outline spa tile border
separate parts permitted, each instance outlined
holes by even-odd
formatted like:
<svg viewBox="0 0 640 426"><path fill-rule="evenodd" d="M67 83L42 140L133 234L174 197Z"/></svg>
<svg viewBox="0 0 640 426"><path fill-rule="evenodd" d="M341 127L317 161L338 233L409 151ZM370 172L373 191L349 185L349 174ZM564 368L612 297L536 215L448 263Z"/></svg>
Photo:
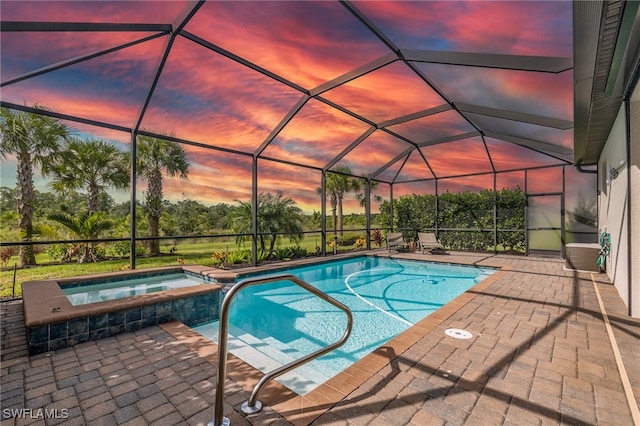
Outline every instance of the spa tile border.
<svg viewBox="0 0 640 426"><path fill-rule="evenodd" d="M126 331L135 331L142 328L175 320L194 326L217 319L219 315L221 285L215 283L175 289L155 293L132 296L128 298L75 306L71 304L60 288L67 283L95 279L102 281L141 275L146 276L169 272L185 272L207 278L205 274L210 268L188 265L190 266L156 268L92 275L61 279L32 281L23 283L23 292L25 323L27 330L29 353L33 355L72 346L79 343L105 338Z"/></svg>

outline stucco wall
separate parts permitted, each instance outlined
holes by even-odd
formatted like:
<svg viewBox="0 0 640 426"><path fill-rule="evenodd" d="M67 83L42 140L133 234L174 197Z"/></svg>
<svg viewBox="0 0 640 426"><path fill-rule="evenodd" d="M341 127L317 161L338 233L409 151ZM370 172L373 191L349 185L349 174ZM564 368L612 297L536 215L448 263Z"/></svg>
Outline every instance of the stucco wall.
<svg viewBox="0 0 640 426"><path fill-rule="evenodd" d="M630 173L631 188L630 192L631 202L631 228L632 232L631 243L631 260L632 264L631 279L632 285L631 314L635 317L640 317L640 86L638 84L631 99L630 108L631 142Z"/></svg>
<svg viewBox="0 0 640 426"><path fill-rule="evenodd" d="M627 198L630 194L627 182L626 143L625 111L623 106L620 110L599 160L598 166L599 174L599 233L608 232L611 236L611 251L606 264L606 273L613 282L621 297L629 307L628 264L628 256L629 244L627 230L628 222L627 217ZM611 168L619 170L617 177L610 178Z"/></svg>

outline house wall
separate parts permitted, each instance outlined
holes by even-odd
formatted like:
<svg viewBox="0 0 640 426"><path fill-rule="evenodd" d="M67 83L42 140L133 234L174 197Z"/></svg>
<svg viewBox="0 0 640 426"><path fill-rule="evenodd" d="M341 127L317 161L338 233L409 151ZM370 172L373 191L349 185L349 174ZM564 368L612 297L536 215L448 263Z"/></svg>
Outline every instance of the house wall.
<svg viewBox="0 0 640 426"><path fill-rule="evenodd" d="M630 244L631 250L631 261L632 265L631 272L631 315L635 317L640 317L640 83L636 87L630 103L631 152L630 159L630 176L631 188L630 192L631 204L631 240Z"/></svg>
<svg viewBox="0 0 640 426"><path fill-rule="evenodd" d="M627 178L625 110L623 106L620 110L600 157L598 164L599 188L599 217L598 226L600 235L604 232L608 232L611 236L611 250L606 262L606 273L614 284L623 301L629 306L630 298L629 288L628 265L630 245L628 239L628 218L627 211L629 191ZM619 169L617 177L611 177L611 169Z"/></svg>

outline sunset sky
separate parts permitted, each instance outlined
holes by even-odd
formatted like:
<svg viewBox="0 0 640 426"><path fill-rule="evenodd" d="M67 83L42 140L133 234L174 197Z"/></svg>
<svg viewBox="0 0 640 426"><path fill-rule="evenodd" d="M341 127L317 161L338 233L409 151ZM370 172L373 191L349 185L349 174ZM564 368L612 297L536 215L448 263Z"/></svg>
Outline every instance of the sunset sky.
<svg viewBox="0 0 640 426"><path fill-rule="evenodd" d="M438 177L439 192L493 188L493 172L570 163L573 158L573 72L571 66L556 73L514 69L518 67L453 65L446 60L419 60L434 53L470 53L483 60L512 64L514 56L568 58L572 65L572 5L570 1L411 1L316 2L312 1L208 1L198 9L172 44L145 112L141 113L171 36L157 27L138 28L134 31L75 31L70 27L60 31L3 31L0 49L1 101L18 106L41 105L56 113L133 129L140 119L140 129L222 149L185 146L191 165L187 182L167 178L164 195L174 201L187 197L208 204L250 199L252 156L258 157L260 192L281 190L307 211L320 210L319 194L321 169L348 166L356 176L369 176L394 185L394 196L434 190L433 178ZM192 2L178 1L1 1L2 22L77 22L143 24L172 24ZM124 150L129 149L130 133L68 121L79 135L114 141ZM138 40L145 41L32 77L34 71ZM545 169L532 174L527 183L535 187L551 187L558 175ZM15 158L2 160L1 186L15 187ZM523 172L498 174L499 187L523 185ZM562 129L528 122L530 117L548 118L570 123ZM362 211L355 201L347 202L346 211ZM390 186L382 183L377 191L388 196ZM474 173L490 173L472 178L450 178ZM504 117L504 111L532 116ZM46 181L38 180L39 190L47 190ZM112 192L117 199L126 199L128 194ZM350 72L348 78L329 83ZM368 28L356 14L372 25Z"/></svg>

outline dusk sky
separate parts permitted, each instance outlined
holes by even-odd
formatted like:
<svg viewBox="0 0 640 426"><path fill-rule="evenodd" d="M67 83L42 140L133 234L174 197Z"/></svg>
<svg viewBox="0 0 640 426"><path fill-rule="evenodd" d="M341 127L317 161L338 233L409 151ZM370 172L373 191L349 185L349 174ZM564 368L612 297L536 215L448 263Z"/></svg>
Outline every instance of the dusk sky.
<svg viewBox="0 0 640 426"><path fill-rule="evenodd" d="M208 1L196 12L173 42L144 114L140 115L171 36L153 28L137 31L3 31L0 43L1 101L20 106L41 105L56 113L133 129L139 121L144 130L223 149L219 151L185 145L191 164L188 181L165 180L165 197L174 201L187 197L208 204L250 199L252 155L259 159L259 192L282 190L306 211L321 210L317 189L320 185L321 169L348 166L357 176L372 176L384 182L423 182L395 184L394 195L435 192L432 179L485 173L489 175L439 180L439 191L492 189L494 171L567 164L573 160L573 73L571 66L556 73L516 69L507 65L481 67L450 63L432 52L442 52L464 62L472 59L512 61L515 56L573 58L571 1L510 2L506 1L368 1L347 3L373 26L369 29L343 4L336 2L292 1L260 2ZM182 1L1 1L1 21L81 22L146 24L172 24L191 3ZM79 135L114 141L124 150L129 149L130 133L68 121ZM138 40L143 42L32 77L34 71ZM532 188L552 186L557 174L544 169L532 174L528 181ZM15 186L15 158L3 159L0 186ZM498 187L523 185L523 172L499 174ZM531 117L560 120L570 124L563 129L529 122ZM346 203L346 211L362 211L355 200ZM268 158L303 165L308 168L273 162ZM381 184L379 191L388 197L388 184ZM504 117L504 111L531 116ZM112 193L119 200L128 198L127 193ZM332 84L326 84L350 72L349 77ZM40 178L38 190L48 188Z"/></svg>

